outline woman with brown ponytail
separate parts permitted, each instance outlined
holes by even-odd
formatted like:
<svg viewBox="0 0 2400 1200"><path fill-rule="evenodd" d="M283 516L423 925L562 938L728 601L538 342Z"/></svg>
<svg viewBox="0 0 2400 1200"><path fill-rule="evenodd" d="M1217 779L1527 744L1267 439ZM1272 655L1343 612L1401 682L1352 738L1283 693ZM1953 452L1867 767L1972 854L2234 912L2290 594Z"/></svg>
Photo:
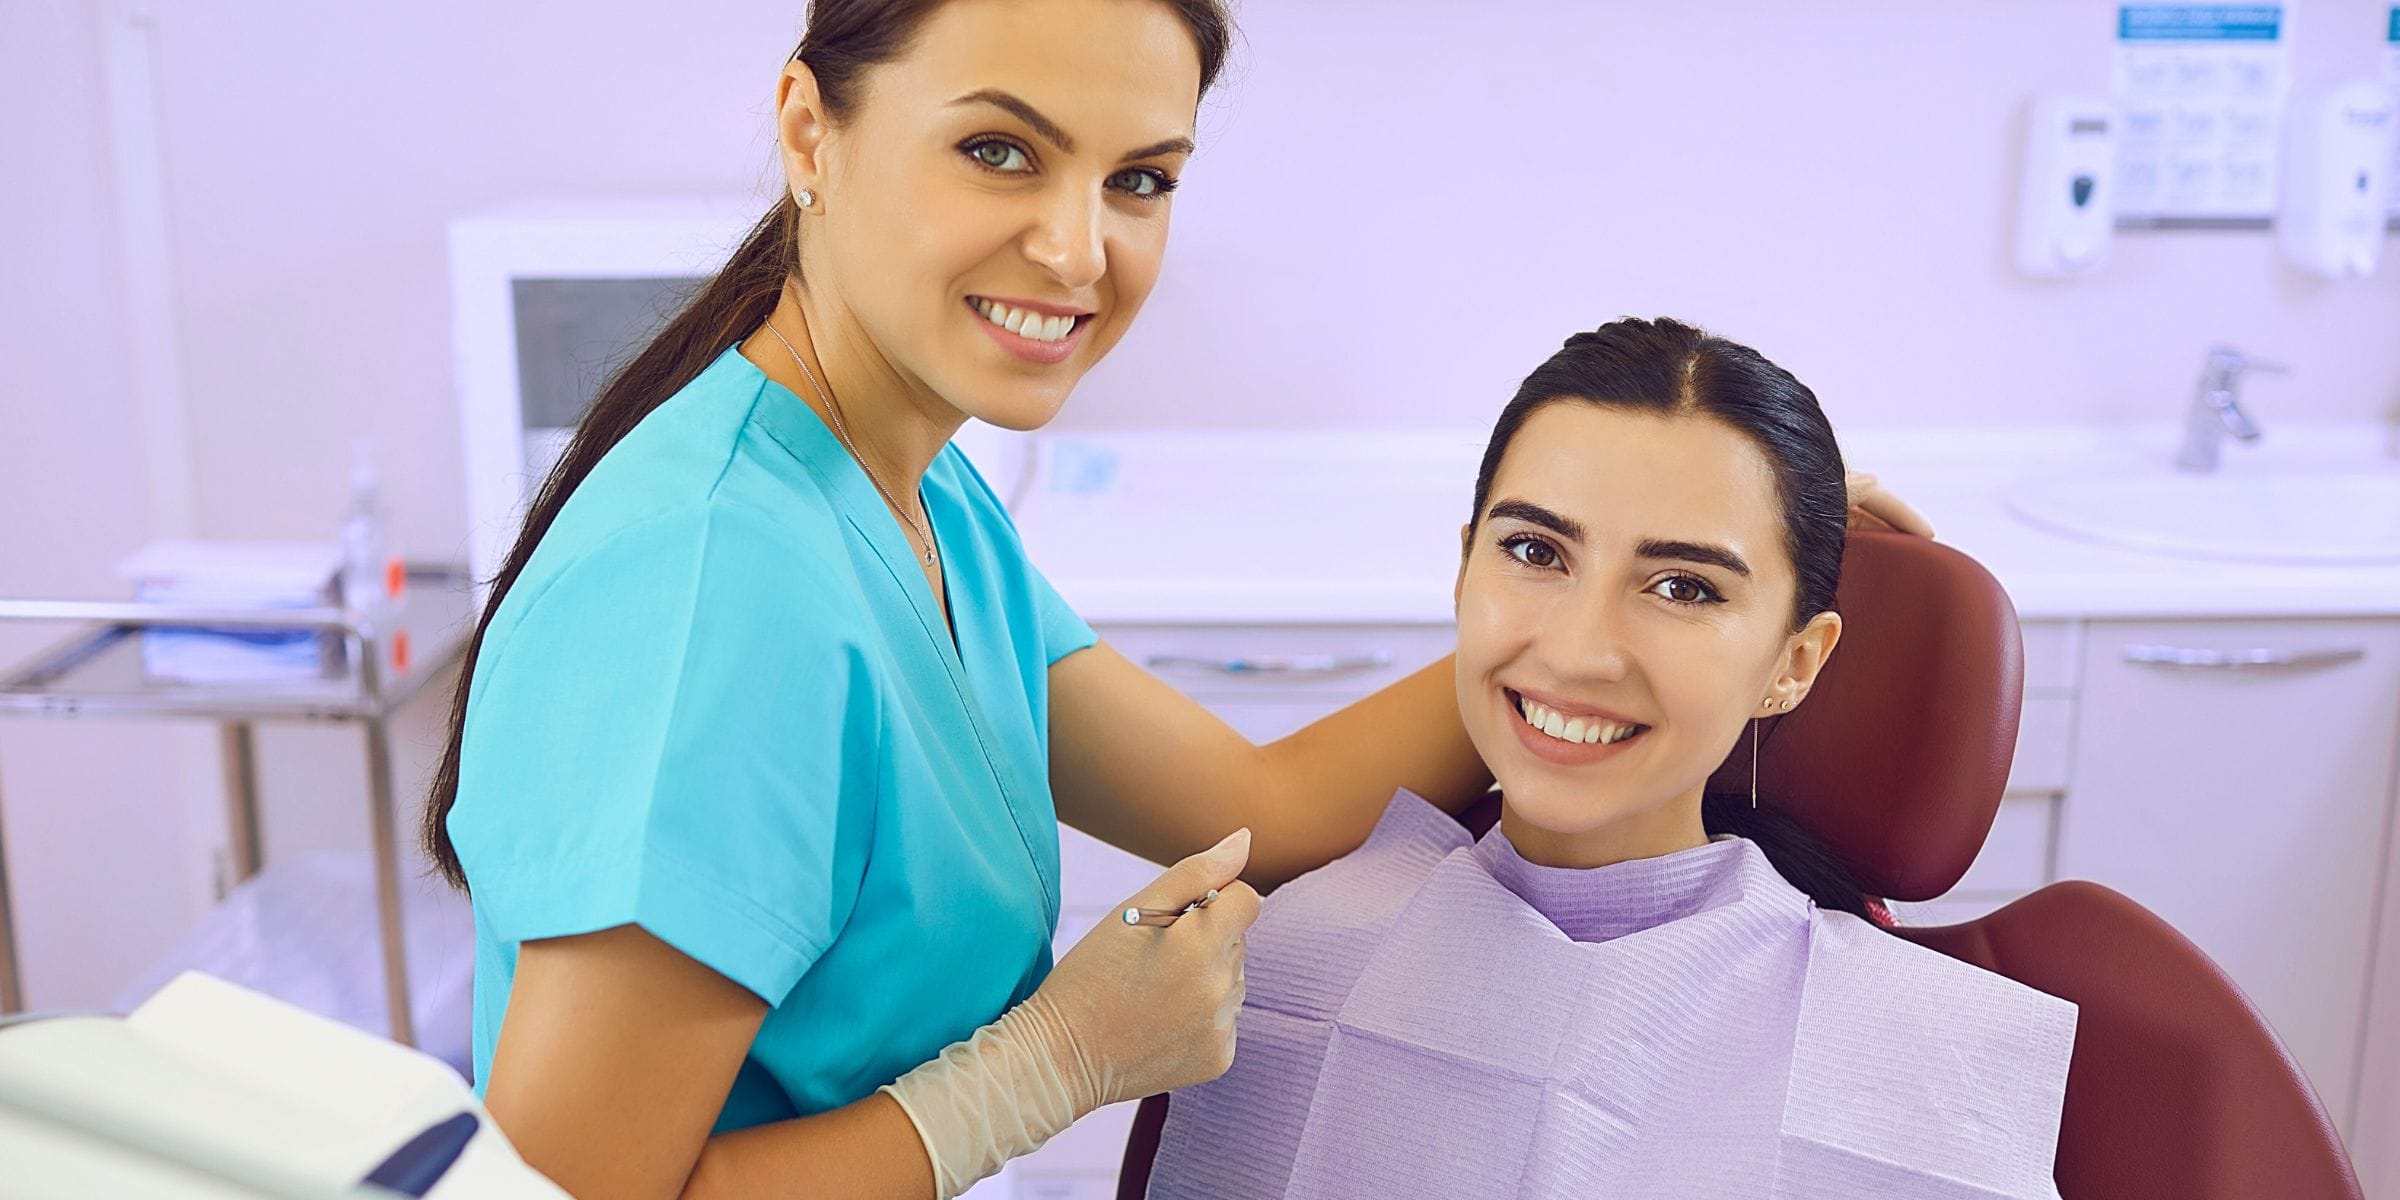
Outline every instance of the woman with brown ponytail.
<svg viewBox="0 0 2400 1200"><path fill-rule="evenodd" d="M778 80L775 114L786 191L716 279L606 386L535 502L475 634L424 826L428 852L473 901L477 931L475 1061L490 1111L527 1159L577 1196L952 1196L1099 1105L1213 1079L1228 1065L1255 894L1357 847L1398 787L1456 809L1490 783L1460 723L1447 660L1282 741L1259 747L1097 641L1025 558L1004 510L948 439L970 417L1019 431L1041 427L1134 320L1156 277L1200 99L1219 71L1231 33L1218 0L814 0L804 41ZM1053 966L1060 821L1171 868L1128 903L1142 924L1102 926Z"/></svg>

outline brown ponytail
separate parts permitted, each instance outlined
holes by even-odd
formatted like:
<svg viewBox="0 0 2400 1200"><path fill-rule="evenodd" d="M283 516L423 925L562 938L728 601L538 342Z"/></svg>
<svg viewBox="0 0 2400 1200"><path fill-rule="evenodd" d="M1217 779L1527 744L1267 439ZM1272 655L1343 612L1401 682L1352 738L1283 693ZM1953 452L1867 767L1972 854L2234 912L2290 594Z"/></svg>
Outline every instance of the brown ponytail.
<svg viewBox="0 0 2400 1200"><path fill-rule="evenodd" d="M725 348L757 329L774 309L784 285L800 277L798 208L787 194L754 226L726 265L656 337L607 381L531 504L523 528L494 580L466 652L453 696L445 748L433 778L421 825L422 846L439 875L463 891L468 885L445 824L457 798L469 689L488 624L569 497L605 455L648 415L700 374ZM812 0L805 34L794 56L810 65L827 118L839 122L851 111L862 71L901 56L921 22L939 6L941 0ZM1230 19L1220 0L1162 0L1184 20L1194 37L1201 64L1200 91L1204 96L1222 67L1231 39Z"/></svg>
<svg viewBox="0 0 2400 1200"><path fill-rule="evenodd" d="M569 497L605 454L663 402L699 375L727 346L756 329L773 309L785 280L796 272L796 206L787 195L749 232L728 263L654 339L611 377L579 424L569 444L530 505L524 525L495 578L462 663L454 692L445 748L433 779L421 827L424 850L441 876L463 891L466 879L447 832L446 819L456 800L469 687L490 620Z"/></svg>

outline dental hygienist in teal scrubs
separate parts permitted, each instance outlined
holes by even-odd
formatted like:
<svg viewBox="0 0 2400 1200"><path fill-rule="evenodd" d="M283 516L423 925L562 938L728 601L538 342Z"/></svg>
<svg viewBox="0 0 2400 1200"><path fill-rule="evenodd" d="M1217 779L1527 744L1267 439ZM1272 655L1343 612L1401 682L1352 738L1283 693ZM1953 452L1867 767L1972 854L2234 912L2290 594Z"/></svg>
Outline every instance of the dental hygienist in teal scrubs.
<svg viewBox="0 0 2400 1200"><path fill-rule="evenodd" d="M1005 511L948 439L970 417L1019 431L1043 426L1134 319L1161 268L1172 192L1193 149L1194 114L1229 42L1218 0L815 0L804 42L779 79L774 112L785 191L715 279L606 385L532 509L474 642L424 828L434 861L471 895L477 932L475 1058L489 1111L527 1160L582 1200L678 1196L948 1197L1099 1105L1203 1081L1226 1068L1241 991L1241 939L1264 888L1358 845L1399 786L1455 809L1489 784L1459 721L1448 659L1275 744L1257 746L1096 640L1025 557ZM1104 923L1053 966L1060 821L1171 868L1128 903L1140 924Z"/></svg>

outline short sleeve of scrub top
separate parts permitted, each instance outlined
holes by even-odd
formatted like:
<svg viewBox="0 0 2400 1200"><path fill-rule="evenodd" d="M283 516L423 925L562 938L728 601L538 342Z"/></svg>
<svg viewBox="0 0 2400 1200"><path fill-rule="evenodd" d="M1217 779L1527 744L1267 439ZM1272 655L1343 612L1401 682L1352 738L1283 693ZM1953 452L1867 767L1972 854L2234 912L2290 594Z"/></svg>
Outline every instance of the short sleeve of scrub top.
<svg viewBox="0 0 2400 1200"><path fill-rule="evenodd" d="M565 506L495 614L473 671L457 801L447 824L469 879L477 932L474 1054L479 1083L487 1073L521 943L635 924L763 999L770 1009L717 1126L723 1130L840 1107L933 1056L1029 993L1048 969L1057 913L1057 827L1047 781L1047 667L1096 638L1024 557L1004 509L960 454L946 449L924 479L951 607L946 625L907 538L845 450L799 400L731 349L605 456Z"/></svg>

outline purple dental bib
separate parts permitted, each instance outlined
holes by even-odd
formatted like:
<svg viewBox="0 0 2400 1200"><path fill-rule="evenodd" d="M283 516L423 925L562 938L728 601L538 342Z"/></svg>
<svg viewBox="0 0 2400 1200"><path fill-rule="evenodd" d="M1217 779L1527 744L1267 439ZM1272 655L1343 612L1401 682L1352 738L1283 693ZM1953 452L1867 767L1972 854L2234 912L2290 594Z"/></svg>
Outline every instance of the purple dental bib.
<svg viewBox="0 0 2400 1200"><path fill-rule="evenodd" d="M1737 839L1593 870L1546 868L1525 861L1497 827L1479 843L1423 799L1401 792L1361 849L1276 891L1248 937L1247 993L1233 1068L1219 1080L1175 1094L1152 1174L1151 1200L1377 1197L1515 1197L2056 1198L2051 1175L2075 1020L2073 1005L1891 936L1847 914L1820 911L1778 875L1753 843Z"/></svg>

